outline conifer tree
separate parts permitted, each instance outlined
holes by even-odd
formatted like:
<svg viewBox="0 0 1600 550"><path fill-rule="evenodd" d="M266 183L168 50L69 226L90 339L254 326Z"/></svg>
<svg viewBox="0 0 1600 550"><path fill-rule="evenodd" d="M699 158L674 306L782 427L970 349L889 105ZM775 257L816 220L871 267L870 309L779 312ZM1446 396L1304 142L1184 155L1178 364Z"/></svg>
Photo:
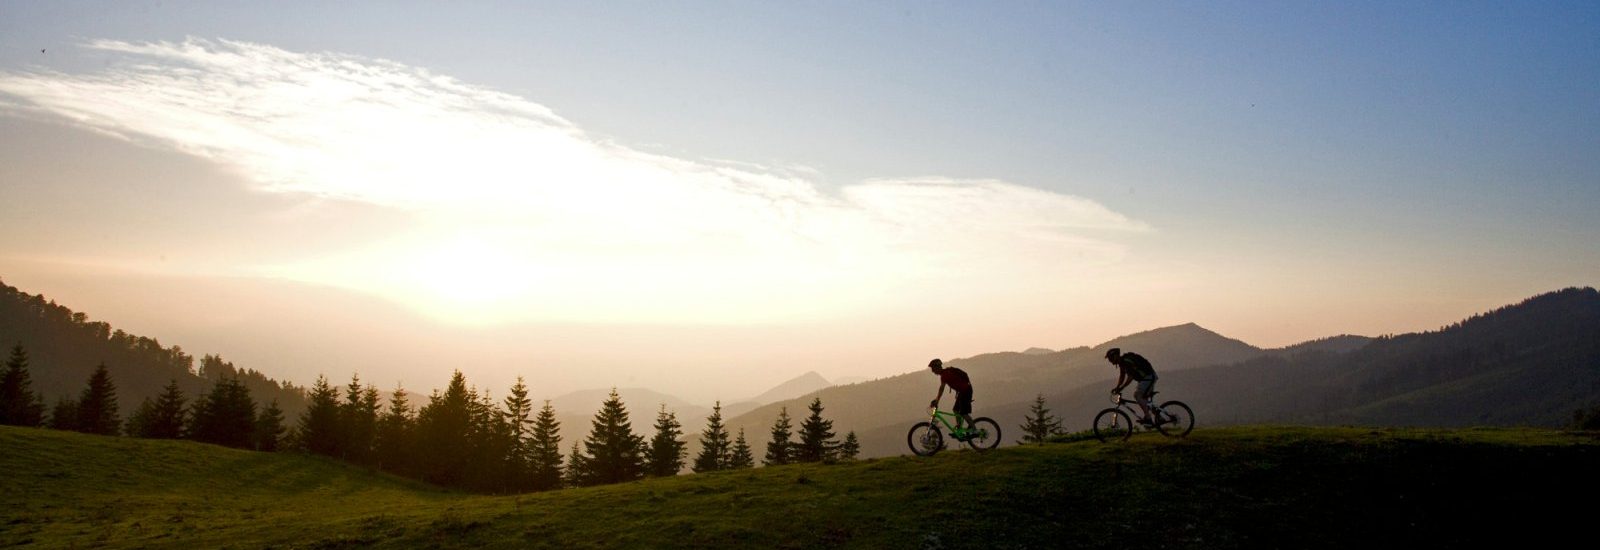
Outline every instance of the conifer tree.
<svg viewBox="0 0 1600 550"><path fill-rule="evenodd" d="M260 414L255 420L254 435L254 446L256 450L264 452L274 452L278 450L285 430L283 413L276 399L273 399L270 404L261 410Z"/></svg>
<svg viewBox="0 0 1600 550"><path fill-rule="evenodd" d="M854 431L848 432L846 438L839 446L837 450L837 458L841 461L853 461L858 457L860 450L859 442Z"/></svg>
<svg viewBox="0 0 1600 550"><path fill-rule="evenodd" d="M1032 443L1043 444L1048 437L1061 433L1062 429L1062 421L1051 414L1049 409L1045 407L1045 401L1042 394L1037 394L1035 400L1030 409L1030 415L1021 427L1024 435L1018 442L1023 444Z"/></svg>
<svg viewBox="0 0 1600 550"><path fill-rule="evenodd" d="M408 475L413 473L411 467L413 450L413 413L409 401L409 394L401 387L397 387L390 398L388 408L378 423L375 434L375 459L379 468L392 472Z"/></svg>
<svg viewBox="0 0 1600 550"><path fill-rule="evenodd" d="M754 466L754 460L752 448L748 444L745 435L745 430L741 428L731 450L726 468L729 469L739 469L750 468Z"/></svg>
<svg viewBox="0 0 1600 550"><path fill-rule="evenodd" d="M590 434L584 442L585 454L579 464L580 477L585 485L616 483L638 479L644 475L643 458L644 440L632 432L628 413L614 387L609 396L595 416Z"/></svg>
<svg viewBox="0 0 1600 550"><path fill-rule="evenodd" d="M77 431L77 424L78 403L70 398L61 396L53 408L48 427L58 430Z"/></svg>
<svg viewBox="0 0 1600 550"><path fill-rule="evenodd" d="M686 443L678 439L682 435L681 424L675 419L675 413L668 411L662 403L655 426L655 435L651 440L646 460L647 474L651 476L664 477L676 475L683 468Z"/></svg>
<svg viewBox="0 0 1600 550"><path fill-rule="evenodd" d="M561 488L563 467L560 445L561 437L559 433L560 425L550 401L546 400L534 421L530 438L530 466L531 488L535 490L548 490Z"/></svg>
<svg viewBox="0 0 1600 550"><path fill-rule="evenodd" d="M158 398L154 400L146 398L136 412L128 420L127 434L134 437L157 439L175 439L181 437L183 432L185 401L175 379L172 379Z"/></svg>
<svg viewBox="0 0 1600 550"><path fill-rule="evenodd" d="M789 464L792 460L794 452L794 445L791 441L792 429L790 417L787 413L786 407L782 407L778 416L771 430L771 439L767 444L764 462L767 466Z"/></svg>
<svg viewBox="0 0 1600 550"><path fill-rule="evenodd" d="M0 425L10 425L32 427L37 427L43 424L44 405L40 397L31 388L31 379L28 369L28 355L20 343L13 347L11 354L7 361L5 372L0 377Z"/></svg>
<svg viewBox="0 0 1600 550"><path fill-rule="evenodd" d="M238 448L253 448L254 442L256 415L255 402L236 374L220 378L209 391L197 397L191 413L191 421L188 437L200 441Z"/></svg>
<svg viewBox="0 0 1600 550"><path fill-rule="evenodd" d="M307 407L300 417L298 424L298 438L300 447L308 452L328 456L338 456L340 437L339 393L337 388L332 387L324 376L319 376L309 393Z"/></svg>
<svg viewBox="0 0 1600 550"><path fill-rule="evenodd" d="M703 432L700 441L701 449L692 466L692 470L697 473L721 470L727 467L731 450L731 445L729 435L722 421L719 400L713 408L713 413L707 417L707 426Z"/></svg>
<svg viewBox="0 0 1600 550"><path fill-rule="evenodd" d="M351 381L345 388L345 401L339 405L339 454L346 460L361 464L370 463L377 421L378 393L375 387L366 387L361 384L358 374L353 374Z"/></svg>
<svg viewBox="0 0 1600 550"><path fill-rule="evenodd" d="M506 471L510 431L504 417L504 412L499 409L488 392L480 393L474 388L469 391L469 451L466 459L467 469L462 477L462 483L469 487L484 491L507 492L513 488Z"/></svg>
<svg viewBox="0 0 1600 550"><path fill-rule="evenodd" d="M75 426L77 432L106 435L117 435L122 427L119 419L115 385L111 380L105 364L100 363L90 378L87 387L78 401Z"/></svg>
<svg viewBox="0 0 1600 550"><path fill-rule="evenodd" d="M832 421L823 419L822 415L823 407L819 398L814 398L813 402L809 405L810 415L803 421L800 432L800 441L795 449L794 462L822 462L830 459L836 445L834 441L835 435L832 430Z"/></svg>
<svg viewBox="0 0 1600 550"><path fill-rule="evenodd" d="M580 450L579 442L574 441L569 459L563 475L563 483L569 487L579 487L587 484L587 466L585 462L585 458Z"/></svg>
<svg viewBox="0 0 1600 550"><path fill-rule="evenodd" d="M508 431L505 458L507 480L512 488L521 491L530 487L531 460L529 441L532 424L532 406L523 377L519 376L504 401L504 418Z"/></svg>
<svg viewBox="0 0 1600 550"><path fill-rule="evenodd" d="M443 394L436 390L430 397L429 403L419 411L417 422L417 456L423 479L442 485L457 486L464 480L472 455L473 418L477 399L468 389L464 375L457 369Z"/></svg>

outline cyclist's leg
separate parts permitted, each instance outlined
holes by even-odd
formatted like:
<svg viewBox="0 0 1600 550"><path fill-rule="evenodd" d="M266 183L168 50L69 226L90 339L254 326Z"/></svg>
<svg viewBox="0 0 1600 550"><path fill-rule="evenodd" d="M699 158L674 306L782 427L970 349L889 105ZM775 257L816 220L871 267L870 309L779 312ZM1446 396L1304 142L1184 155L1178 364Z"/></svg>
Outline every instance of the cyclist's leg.
<svg viewBox="0 0 1600 550"><path fill-rule="evenodd" d="M958 392L956 402L954 406L954 411L957 415L957 427L960 428L964 426L968 427L972 426L971 410L972 396L971 390L964 392Z"/></svg>
<svg viewBox="0 0 1600 550"><path fill-rule="evenodd" d="M1156 419L1152 417L1151 408L1151 398L1156 378L1152 377L1139 383L1134 395L1136 403L1143 414L1142 421L1155 423Z"/></svg>

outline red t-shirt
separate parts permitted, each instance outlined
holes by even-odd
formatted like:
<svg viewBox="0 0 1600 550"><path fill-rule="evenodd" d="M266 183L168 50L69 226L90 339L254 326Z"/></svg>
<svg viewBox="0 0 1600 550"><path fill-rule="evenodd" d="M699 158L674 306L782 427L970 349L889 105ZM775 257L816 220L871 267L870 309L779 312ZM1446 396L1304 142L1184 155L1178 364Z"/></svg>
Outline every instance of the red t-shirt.
<svg viewBox="0 0 1600 550"><path fill-rule="evenodd" d="M966 392L971 391L972 387L968 375L960 369L951 367L947 367L938 373L943 384L958 392Z"/></svg>

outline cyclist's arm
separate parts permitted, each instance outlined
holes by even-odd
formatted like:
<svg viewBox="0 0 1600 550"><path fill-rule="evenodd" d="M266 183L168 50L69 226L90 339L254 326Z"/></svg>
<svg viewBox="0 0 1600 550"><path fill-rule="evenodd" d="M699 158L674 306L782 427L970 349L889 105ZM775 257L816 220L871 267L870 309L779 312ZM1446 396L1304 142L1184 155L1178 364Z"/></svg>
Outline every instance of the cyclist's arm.
<svg viewBox="0 0 1600 550"><path fill-rule="evenodd" d="M1119 370L1119 376L1115 387L1113 390L1114 393L1120 393L1122 389L1126 386L1129 381L1127 373Z"/></svg>
<svg viewBox="0 0 1600 550"><path fill-rule="evenodd" d="M942 397L943 392L945 388L945 382L941 381L935 398L930 404L931 407L936 407L938 402Z"/></svg>

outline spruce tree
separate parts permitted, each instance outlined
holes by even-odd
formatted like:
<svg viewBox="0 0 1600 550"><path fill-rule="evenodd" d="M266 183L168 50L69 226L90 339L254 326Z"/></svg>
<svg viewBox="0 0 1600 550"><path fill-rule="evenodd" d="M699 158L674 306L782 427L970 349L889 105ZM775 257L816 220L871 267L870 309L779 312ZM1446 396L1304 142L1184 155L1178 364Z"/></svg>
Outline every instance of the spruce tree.
<svg viewBox="0 0 1600 550"><path fill-rule="evenodd" d="M219 379L211 390L197 397L195 406L192 410L189 437L195 440L237 448L253 448L256 418L255 404L248 391L235 374Z"/></svg>
<svg viewBox="0 0 1600 550"><path fill-rule="evenodd" d="M379 468L391 472L406 475L412 475L413 435L413 413L409 401L409 394L401 387L397 387L390 398L388 408L378 423L375 434L375 460Z"/></svg>
<svg viewBox="0 0 1600 550"><path fill-rule="evenodd" d="M1037 394L1035 400L1030 409L1030 415L1021 427L1024 435L1018 442L1023 444L1032 443L1043 444L1048 437L1061 433L1062 429L1062 421L1050 414L1050 410L1045 407L1045 401L1042 394Z"/></svg>
<svg viewBox="0 0 1600 550"><path fill-rule="evenodd" d="M564 472L562 482L569 487L577 487L587 485L588 473L588 467L586 463L585 458L580 450L579 442L574 441L572 447L571 453Z"/></svg>
<svg viewBox="0 0 1600 550"><path fill-rule="evenodd" d="M675 419L675 413L668 411L662 403L655 426L655 436L651 439L646 461L647 475L661 477L677 475L684 465L684 460L686 443L678 439L682 435L681 424Z"/></svg>
<svg viewBox="0 0 1600 550"><path fill-rule="evenodd" d="M563 465L560 444L561 438L559 434L560 424L551 403L547 399L534 421L530 438L530 481L532 490L550 490L560 488L562 484Z"/></svg>
<svg viewBox="0 0 1600 550"><path fill-rule="evenodd" d="M359 374L353 374L351 381L345 388L345 401L339 405L339 455L346 460L360 464L370 464L377 420L378 393L375 387L367 387L360 384Z"/></svg>
<svg viewBox="0 0 1600 550"><path fill-rule="evenodd" d="M741 428L730 453L727 465L727 469L742 469L754 467L754 460L752 448L748 444L745 435L745 430Z"/></svg>
<svg viewBox="0 0 1600 550"><path fill-rule="evenodd" d="M325 376L319 376L309 393L307 407L298 421L298 434L299 446L307 452L328 456L337 456L340 443L340 431L339 396L338 389L331 386Z"/></svg>
<svg viewBox="0 0 1600 550"><path fill-rule="evenodd" d="M859 442L854 431L848 432L846 438L839 446L837 450L837 458L841 461L853 461L858 457L860 450Z"/></svg>
<svg viewBox="0 0 1600 550"><path fill-rule="evenodd" d="M77 409L74 430L86 433L106 435L117 435L122 427L119 419L115 385L111 380L105 364L100 363L90 378L88 384L77 403Z"/></svg>
<svg viewBox="0 0 1600 550"><path fill-rule="evenodd" d="M831 455L836 445L834 441L835 435L832 430L832 421L823 419L822 415L823 407L819 398L814 398L813 402L809 405L810 415L803 421L800 432L800 441L795 449L794 462L820 462L832 459Z"/></svg>
<svg viewBox="0 0 1600 550"><path fill-rule="evenodd" d="M638 479L644 475L643 458L644 440L632 432L628 413L614 387L609 396L595 416L589 437L584 441L585 455L580 463L580 477L585 485L616 483Z"/></svg>
<svg viewBox="0 0 1600 550"><path fill-rule="evenodd" d="M424 480L447 486L459 486L465 479L474 450L472 446L474 411L477 399L468 389L464 375L457 369L443 394L436 390L430 397L429 403L419 411L417 422L417 453L418 465Z"/></svg>
<svg viewBox="0 0 1600 550"><path fill-rule="evenodd" d="M184 425L184 400L174 378L165 388L163 393L154 400L146 397L134 414L129 417L126 427L126 434L133 437L157 439L174 439L182 436Z"/></svg>
<svg viewBox="0 0 1600 550"><path fill-rule="evenodd" d="M20 343L14 346L6 364L6 370L0 377L0 425L10 425L32 427L37 427L43 425L44 405L40 397L31 388L31 379L28 369L28 355Z"/></svg>
<svg viewBox="0 0 1600 550"><path fill-rule="evenodd" d="M482 491L507 492L513 488L506 469L509 445L510 429L505 420L504 412L499 409L488 392L479 393L474 387L469 393L469 449L466 461L468 467L461 479L465 486Z"/></svg>
<svg viewBox="0 0 1600 550"><path fill-rule="evenodd" d="M530 474L531 468L529 440L532 423L532 406L523 377L519 376L504 401L504 419L509 432L507 436L507 448L505 456L507 482L511 487L518 491L526 490L531 484Z"/></svg>
<svg viewBox="0 0 1600 550"><path fill-rule="evenodd" d="M703 432L700 441L701 449L692 466L692 470L697 473L721 470L727 467L731 448L729 435L722 421L722 416L720 410L720 400L713 407L713 413L707 417L707 426Z"/></svg>
<svg viewBox="0 0 1600 550"><path fill-rule="evenodd" d="M78 402L64 395L56 401L56 406L50 410L50 427L54 430L70 430L77 433L78 423Z"/></svg>
<svg viewBox="0 0 1600 550"><path fill-rule="evenodd" d="M56 404L54 405L48 426L53 429L59 430L76 431L78 423L77 424L78 403L70 398L64 396L59 398Z"/></svg>
<svg viewBox="0 0 1600 550"><path fill-rule="evenodd" d="M254 434L254 446L256 450L266 452L274 452L278 450L285 430L283 412L274 398L267 407L263 408L255 421Z"/></svg>
<svg viewBox="0 0 1600 550"><path fill-rule="evenodd" d="M791 441L792 429L790 417L787 413L786 407L782 407L778 416L771 430L771 440L767 443L764 463L769 466L788 464L792 461L794 453L794 445Z"/></svg>

